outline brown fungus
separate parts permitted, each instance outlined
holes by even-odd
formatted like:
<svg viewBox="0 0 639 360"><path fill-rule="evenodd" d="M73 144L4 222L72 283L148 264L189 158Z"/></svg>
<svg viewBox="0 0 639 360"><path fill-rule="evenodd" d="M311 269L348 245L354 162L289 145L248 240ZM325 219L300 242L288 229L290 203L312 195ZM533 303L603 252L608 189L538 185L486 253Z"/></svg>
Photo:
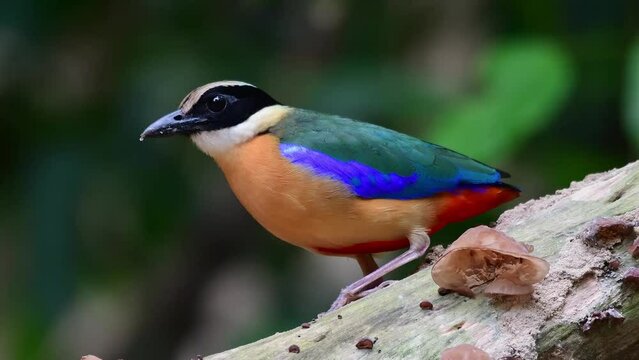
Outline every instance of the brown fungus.
<svg viewBox="0 0 639 360"><path fill-rule="evenodd" d="M444 296L450 294L452 291L448 289L442 288L440 288L442 287L438 288L438 293L440 296Z"/></svg>
<svg viewBox="0 0 639 360"><path fill-rule="evenodd" d="M579 238L586 244L593 247L600 247L609 248L625 240L631 240L637 238L632 223L618 218L613 218L601 217L595 219L589 223L586 227L577 237Z"/></svg>
<svg viewBox="0 0 639 360"><path fill-rule="evenodd" d="M482 350L472 345L468 344L462 344L457 346L444 350L441 355L441 360L491 360L490 356Z"/></svg>
<svg viewBox="0 0 639 360"><path fill-rule="evenodd" d="M636 287L639 286L639 268L635 267L630 267L623 276L622 280L624 284Z"/></svg>
<svg viewBox="0 0 639 360"><path fill-rule="evenodd" d="M621 265L621 262L619 258L613 258L613 259L606 263L606 268L611 271L617 271Z"/></svg>
<svg viewBox="0 0 639 360"><path fill-rule="evenodd" d="M628 250L634 258L635 258L639 257L639 238L638 238L633 241L633 243L629 246Z"/></svg>
<svg viewBox="0 0 639 360"><path fill-rule="evenodd" d="M549 264L543 259L530 255L533 247L518 242L504 233L486 226L479 226L468 230L452 243L441 258L433 265L432 276L435 283L443 288L449 289L466 296L474 296L472 289L477 286L487 284L486 292L491 295L523 295L532 293L532 285L541 281L549 271Z"/></svg>
<svg viewBox="0 0 639 360"><path fill-rule="evenodd" d="M357 349L372 349L374 345L377 340L377 338L372 339L368 338L362 338L355 345Z"/></svg>
<svg viewBox="0 0 639 360"><path fill-rule="evenodd" d="M423 310L433 310L433 304L429 301L422 301L421 303L420 301L419 307Z"/></svg>
<svg viewBox="0 0 639 360"><path fill-rule="evenodd" d="M590 332L594 328L599 325L604 324L612 325L624 323L623 322L625 319L621 312L613 308L611 308L604 311L599 312L595 312L580 321L580 326L581 330L585 333Z"/></svg>

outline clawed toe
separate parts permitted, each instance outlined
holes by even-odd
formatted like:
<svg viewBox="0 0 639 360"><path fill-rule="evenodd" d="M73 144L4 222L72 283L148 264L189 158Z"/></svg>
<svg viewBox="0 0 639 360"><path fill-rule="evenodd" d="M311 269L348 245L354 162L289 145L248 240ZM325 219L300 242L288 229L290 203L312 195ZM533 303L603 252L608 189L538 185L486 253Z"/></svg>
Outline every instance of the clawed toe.
<svg viewBox="0 0 639 360"><path fill-rule="evenodd" d="M330 308L327 312L330 312L336 310L353 301L359 299L358 294L351 292L348 288L344 288L340 293L337 298L333 303Z"/></svg>
<svg viewBox="0 0 639 360"><path fill-rule="evenodd" d="M349 288L342 289L342 290L337 298L333 303L331 307L327 312L327 313L338 309L348 304L349 303L367 296L379 290L387 287L391 285L397 281L395 280L388 280L379 284L377 287L370 289L358 292L352 292Z"/></svg>
<svg viewBox="0 0 639 360"><path fill-rule="evenodd" d="M371 294L377 291L385 288L391 285L396 282L398 281L396 280L388 280L379 284L377 287L363 291L359 293L357 299L362 298Z"/></svg>

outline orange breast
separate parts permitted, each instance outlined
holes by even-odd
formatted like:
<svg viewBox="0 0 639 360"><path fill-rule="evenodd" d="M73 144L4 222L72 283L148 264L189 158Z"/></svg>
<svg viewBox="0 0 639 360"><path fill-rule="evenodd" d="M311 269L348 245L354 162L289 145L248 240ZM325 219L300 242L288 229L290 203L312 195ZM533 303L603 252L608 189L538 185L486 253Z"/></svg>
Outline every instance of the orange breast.
<svg viewBox="0 0 639 360"><path fill-rule="evenodd" d="M361 252L379 252L397 249L407 246L406 235L416 227L427 227L436 221L433 199L405 200L379 199L364 200L353 196L341 183L325 178L315 176L308 171L292 164L280 155L278 138L267 134L255 138L216 158L236 196L257 221L276 236L283 240L304 248L325 253L355 254Z"/></svg>
<svg viewBox="0 0 639 360"><path fill-rule="evenodd" d="M292 164L280 155L279 142L276 137L266 134L257 137L222 154L215 157L238 199L258 222L277 237L295 245L325 254L344 255L390 251L408 246L407 235L413 229L421 227L433 233L449 222L460 221L488 210L517 196L517 192L505 188L488 187L480 191L467 189L435 196L431 198L411 200L377 199L363 199L355 197L339 182L314 175L307 170Z"/></svg>

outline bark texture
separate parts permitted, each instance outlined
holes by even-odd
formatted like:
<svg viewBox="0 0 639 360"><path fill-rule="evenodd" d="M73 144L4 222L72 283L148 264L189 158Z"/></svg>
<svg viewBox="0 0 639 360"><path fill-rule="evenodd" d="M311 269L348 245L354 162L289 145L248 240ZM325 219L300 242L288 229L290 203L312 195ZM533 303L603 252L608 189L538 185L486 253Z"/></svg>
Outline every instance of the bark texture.
<svg viewBox="0 0 639 360"><path fill-rule="evenodd" d="M625 276L637 263L628 249L636 235L639 224L639 161L621 168L589 176L554 194L522 204L504 213L498 221L497 228L518 240L535 246L533 254L547 260L551 265L549 275L536 286L533 295L527 299L496 300L481 296L471 299L454 294L440 295L427 268L372 295L312 322L308 328L296 328L232 350L206 357L212 359L437 359L444 349L463 343L472 344L487 352L495 359L590 359L639 358L639 291L632 275ZM365 338L372 340L372 348L355 346ZM424 301L432 302L433 310L424 309L419 305ZM300 352L288 352L292 348Z"/></svg>

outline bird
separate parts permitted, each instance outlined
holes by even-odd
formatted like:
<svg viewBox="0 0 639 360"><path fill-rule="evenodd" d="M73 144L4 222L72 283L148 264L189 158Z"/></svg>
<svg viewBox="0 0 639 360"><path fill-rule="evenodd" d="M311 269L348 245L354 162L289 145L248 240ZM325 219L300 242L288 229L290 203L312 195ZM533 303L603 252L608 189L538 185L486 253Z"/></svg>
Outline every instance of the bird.
<svg viewBox="0 0 639 360"><path fill-rule="evenodd" d="M342 289L328 311L336 310L380 285L384 275L424 255L430 245L430 236L449 223L461 221L485 212L519 196L520 189L503 181L509 174L454 151L378 125L281 104L259 87L240 81L217 81L196 88L185 97L176 110L151 123L141 134L140 139L178 135L188 136L197 147L216 162L239 201L260 225L279 239L321 255L351 257L358 261L363 277ZM407 249L379 267L372 254Z"/></svg>

